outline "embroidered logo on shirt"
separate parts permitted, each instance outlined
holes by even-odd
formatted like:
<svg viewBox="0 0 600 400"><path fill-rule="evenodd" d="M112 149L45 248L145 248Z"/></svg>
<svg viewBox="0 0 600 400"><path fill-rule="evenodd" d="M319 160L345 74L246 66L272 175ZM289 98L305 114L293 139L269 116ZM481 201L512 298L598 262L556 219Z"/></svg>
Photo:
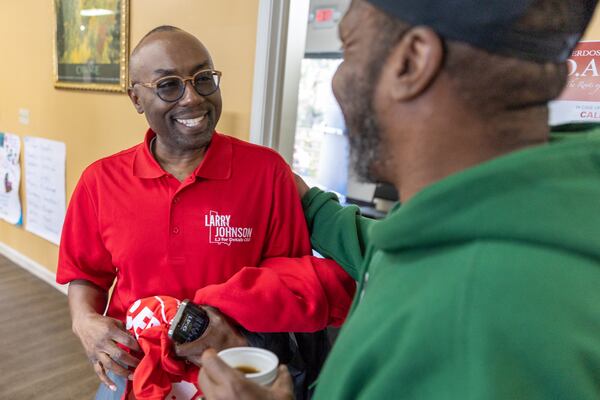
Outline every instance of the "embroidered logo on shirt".
<svg viewBox="0 0 600 400"><path fill-rule="evenodd" d="M252 234L252 228L246 227L235 227L230 226L231 215L220 214L217 212L212 210L205 216L205 226L209 227L209 243L218 244L224 244L230 246L232 242L250 242Z"/></svg>

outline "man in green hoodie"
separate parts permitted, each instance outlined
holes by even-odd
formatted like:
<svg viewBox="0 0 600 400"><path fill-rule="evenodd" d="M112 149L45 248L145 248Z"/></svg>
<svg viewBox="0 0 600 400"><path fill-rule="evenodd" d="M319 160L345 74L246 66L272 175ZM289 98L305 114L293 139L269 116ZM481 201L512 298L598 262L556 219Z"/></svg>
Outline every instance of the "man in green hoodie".
<svg viewBox="0 0 600 400"><path fill-rule="evenodd" d="M385 220L376 222L360 216L356 207L340 207L334 195L299 184L313 245L321 254L334 259L360 283L353 307L320 377L315 394L316 399L600 399L600 139L593 134L556 141L549 136L547 103L560 94L567 78L566 60L590 19L597 1L577 0L367 0L354 0L339 29L344 46L344 60L334 78L333 89L345 115L356 168L361 175L396 185L403 206L396 206ZM201 385L208 399L290 399L289 384L284 370L272 389L263 389L246 381L216 358L211 350L202 355Z"/></svg>

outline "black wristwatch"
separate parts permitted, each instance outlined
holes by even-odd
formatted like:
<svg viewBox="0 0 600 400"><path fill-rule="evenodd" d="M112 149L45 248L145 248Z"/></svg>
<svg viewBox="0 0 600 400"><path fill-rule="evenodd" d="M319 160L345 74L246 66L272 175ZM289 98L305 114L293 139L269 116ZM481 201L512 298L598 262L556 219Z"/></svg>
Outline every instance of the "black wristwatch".
<svg viewBox="0 0 600 400"><path fill-rule="evenodd" d="M180 305L168 331L168 336L175 342L180 344L193 341L201 337L208 327L209 323L209 317L205 310L186 299Z"/></svg>

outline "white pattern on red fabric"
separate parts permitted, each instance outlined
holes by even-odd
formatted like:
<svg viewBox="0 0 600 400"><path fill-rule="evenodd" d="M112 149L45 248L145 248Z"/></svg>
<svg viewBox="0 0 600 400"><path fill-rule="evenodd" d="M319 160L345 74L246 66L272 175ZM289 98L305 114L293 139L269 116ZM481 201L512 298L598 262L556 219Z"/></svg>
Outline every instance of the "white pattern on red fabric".
<svg viewBox="0 0 600 400"><path fill-rule="evenodd" d="M172 400L191 400L199 398L201 392L196 384L198 368L193 365L184 363L173 354L173 345L167 334L170 324L174 317L181 302L177 299L167 296L154 296L135 301L126 313L127 329L135 335L144 354L133 375L133 381L128 384L128 394L132 389L137 400L147 400L161 398Z"/></svg>

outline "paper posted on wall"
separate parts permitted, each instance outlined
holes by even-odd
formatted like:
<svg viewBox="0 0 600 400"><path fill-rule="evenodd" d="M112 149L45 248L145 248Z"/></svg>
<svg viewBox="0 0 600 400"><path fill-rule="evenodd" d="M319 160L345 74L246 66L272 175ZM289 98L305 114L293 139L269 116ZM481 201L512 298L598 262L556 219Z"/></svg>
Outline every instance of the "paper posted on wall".
<svg viewBox="0 0 600 400"><path fill-rule="evenodd" d="M20 137L14 134L0 132L0 218L12 224L20 224L22 221L22 210L19 192L21 175L20 161Z"/></svg>
<svg viewBox="0 0 600 400"><path fill-rule="evenodd" d="M58 245L60 242L60 238L65 215L66 205L65 172L66 150L65 143L41 138L25 137L24 142L26 217L25 229L46 239Z"/></svg>
<svg viewBox="0 0 600 400"><path fill-rule="evenodd" d="M559 98L555 101L551 102L549 107L550 115L549 121L551 125L557 125L571 123L594 122L600 122L600 41L585 41L578 44L567 61L568 73L568 79L565 88Z"/></svg>

